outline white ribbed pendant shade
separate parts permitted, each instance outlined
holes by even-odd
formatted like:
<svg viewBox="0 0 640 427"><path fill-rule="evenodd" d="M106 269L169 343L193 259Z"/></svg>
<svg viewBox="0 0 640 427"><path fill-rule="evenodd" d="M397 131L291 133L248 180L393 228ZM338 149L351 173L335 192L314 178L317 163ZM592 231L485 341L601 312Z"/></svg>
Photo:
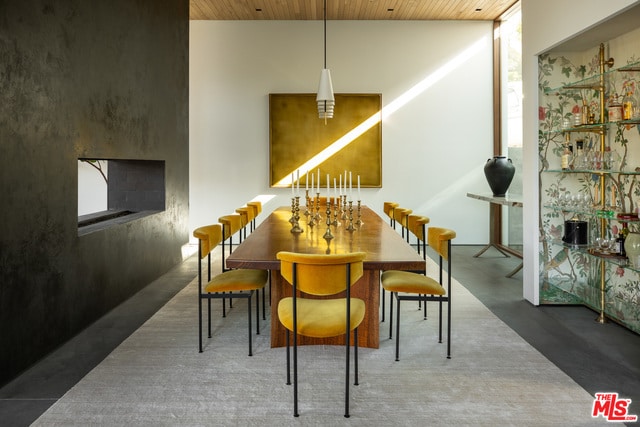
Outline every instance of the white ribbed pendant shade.
<svg viewBox="0 0 640 427"><path fill-rule="evenodd" d="M321 73L316 100L317 102L319 118L323 119L332 118L335 104L335 101L330 73L329 69L323 68Z"/></svg>

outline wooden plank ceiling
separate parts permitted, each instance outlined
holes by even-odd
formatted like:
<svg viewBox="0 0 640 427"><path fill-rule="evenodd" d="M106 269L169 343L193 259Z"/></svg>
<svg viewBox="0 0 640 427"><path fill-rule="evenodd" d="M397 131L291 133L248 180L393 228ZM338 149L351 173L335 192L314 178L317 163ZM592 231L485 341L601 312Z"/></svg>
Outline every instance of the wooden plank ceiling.
<svg viewBox="0 0 640 427"><path fill-rule="evenodd" d="M497 19L518 0L327 0L327 20L493 20ZM321 20L323 16L323 0L190 0L190 20Z"/></svg>

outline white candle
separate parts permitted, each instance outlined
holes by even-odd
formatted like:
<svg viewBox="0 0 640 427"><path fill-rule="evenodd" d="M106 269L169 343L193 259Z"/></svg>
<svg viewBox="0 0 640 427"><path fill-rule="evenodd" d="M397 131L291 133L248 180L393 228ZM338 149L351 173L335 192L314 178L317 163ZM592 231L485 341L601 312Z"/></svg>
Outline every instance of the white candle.
<svg viewBox="0 0 640 427"><path fill-rule="evenodd" d="M350 198L352 201L352 173L353 172L349 171L349 192Z"/></svg>
<svg viewBox="0 0 640 427"><path fill-rule="evenodd" d="M360 175L358 175L357 178L357 184L358 196L358 200L361 200L360 193Z"/></svg>
<svg viewBox="0 0 640 427"><path fill-rule="evenodd" d="M309 185L309 175L307 170L306 174L305 189L306 190L310 189L309 188L308 183Z"/></svg>
<svg viewBox="0 0 640 427"><path fill-rule="evenodd" d="M327 176L327 181L326 179L327 187L327 204L329 204L330 192L330 178L328 173Z"/></svg>
<svg viewBox="0 0 640 427"><path fill-rule="evenodd" d="M314 191L314 174L311 174L311 192L313 195Z"/></svg>
<svg viewBox="0 0 640 427"><path fill-rule="evenodd" d="M294 173L292 173L291 176L291 187L292 197L294 194Z"/></svg>
<svg viewBox="0 0 640 427"><path fill-rule="evenodd" d="M300 195L299 194L299 185L300 177L299 168L297 171L296 188L296 194Z"/></svg>
<svg viewBox="0 0 640 427"><path fill-rule="evenodd" d="M342 196L342 176L340 173L339 178L339 196Z"/></svg>
<svg viewBox="0 0 640 427"><path fill-rule="evenodd" d="M320 175L320 168L318 168L317 171L317 193L321 192L320 191L321 184Z"/></svg>
<svg viewBox="0 0 640 427"><path fill-rule="evenodd" d="M338 198L337 197L337 189L336 180L335 176L333 180L334 190L334 199Z"/></svg>

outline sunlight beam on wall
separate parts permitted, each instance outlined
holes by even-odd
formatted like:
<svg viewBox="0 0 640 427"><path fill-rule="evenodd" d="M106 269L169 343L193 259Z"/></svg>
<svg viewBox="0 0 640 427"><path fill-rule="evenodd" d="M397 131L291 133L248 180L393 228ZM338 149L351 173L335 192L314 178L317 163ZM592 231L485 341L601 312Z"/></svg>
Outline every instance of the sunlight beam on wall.
<svg viewBox="0 0 640 427"><path fill-rule="evenodd" d="M285 177L274 185L274 187L288 187L291 183L291 174L295 174L298 169L304 174L308 171L313 171L322 163L352 142L364 133L381 121L387 118L442 79L454 70L459 67L484 48L488 41L488 37L483 37L474 43L429 75L388 104L379 111L368 118L341 137L319 153L288 173Z"/></svg>

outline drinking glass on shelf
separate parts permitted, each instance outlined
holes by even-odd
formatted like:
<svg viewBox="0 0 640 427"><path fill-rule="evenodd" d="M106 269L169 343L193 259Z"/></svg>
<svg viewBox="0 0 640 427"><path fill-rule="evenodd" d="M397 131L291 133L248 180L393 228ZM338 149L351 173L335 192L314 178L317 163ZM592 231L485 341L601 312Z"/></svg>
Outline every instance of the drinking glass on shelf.
<svg viewBox="0 0 640 427"><path fill-rule="evenodd" d="M591 169L596 170L601 170L602 168L603 159L602 152L598 151L594 151L592 152L591 163Z"/></svg>

